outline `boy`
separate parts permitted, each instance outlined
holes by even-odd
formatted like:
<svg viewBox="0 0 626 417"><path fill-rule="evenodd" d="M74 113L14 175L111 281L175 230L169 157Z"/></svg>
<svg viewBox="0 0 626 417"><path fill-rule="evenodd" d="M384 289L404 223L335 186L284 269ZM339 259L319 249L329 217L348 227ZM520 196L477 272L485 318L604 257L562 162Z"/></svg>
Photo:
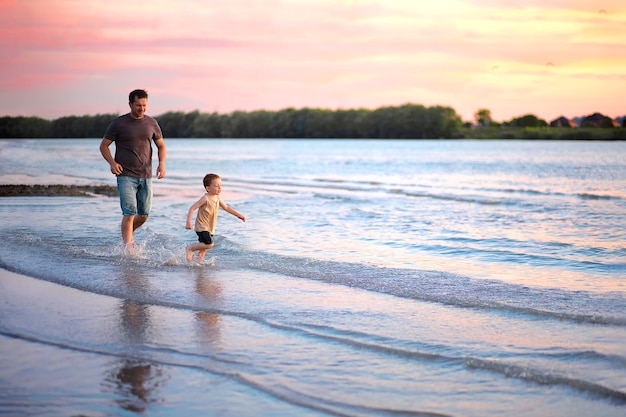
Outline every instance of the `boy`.
<svg viewBox="0 0 626 417"><path fill-rule="evenodd" d="M192 261L194 252L198 252L196 260L199 264L203 261L207 250L214 246L213 237L215 230L219 207L231 214L237 217L245 223L246 217L230 207L220 199L220 195L222 188L221 179L219 175L215 174L208 174L204 177L203 182L206 192L198 201L191 206L188 212L186 223L186 229L192 229L192 219L194 211L198 210L195 223L195 230L198 237L199 243L194 245L186 246L186 257L187 261Z"/></svg>

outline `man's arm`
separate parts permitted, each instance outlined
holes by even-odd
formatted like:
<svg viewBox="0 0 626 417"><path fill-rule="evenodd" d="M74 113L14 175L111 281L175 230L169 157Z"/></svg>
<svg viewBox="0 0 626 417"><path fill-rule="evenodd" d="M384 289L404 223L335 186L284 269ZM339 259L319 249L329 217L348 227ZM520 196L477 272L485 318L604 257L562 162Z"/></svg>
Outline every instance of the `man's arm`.
<svg viewBox="0 0 626 417"><path fill-rule="evenodd" d="M158 179L164 178L166 175L165 165L165 161L167 156L167 152L164 139L160 137L160 139L155 140L155 144L158 150L158 157L159 163L157 168L156 173Z"/></svg>
<svg viewBox="0 0 626 417"><path fill-rule="evenodd" d="M123 168L120 164L116 162L110 151L110 145L114 142L109 139L103 138L100 145L100 151L105 160L109 163L111 172L116 176L122 174Z"/></svg>

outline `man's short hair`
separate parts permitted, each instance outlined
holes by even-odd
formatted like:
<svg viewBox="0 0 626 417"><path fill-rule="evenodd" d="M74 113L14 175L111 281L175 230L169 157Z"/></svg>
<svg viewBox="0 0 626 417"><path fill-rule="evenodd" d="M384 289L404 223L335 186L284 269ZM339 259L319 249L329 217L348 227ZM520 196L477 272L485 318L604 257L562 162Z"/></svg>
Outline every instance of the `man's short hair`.
<svg viewBox="0 0 626 417"><path fill-rule="evenodd" d="M132 91L129 95L129 103L133 103L135 99L135 98L140 99L144 98L148 99L148 94L146 90L142 89L137 89Z"/></svg>

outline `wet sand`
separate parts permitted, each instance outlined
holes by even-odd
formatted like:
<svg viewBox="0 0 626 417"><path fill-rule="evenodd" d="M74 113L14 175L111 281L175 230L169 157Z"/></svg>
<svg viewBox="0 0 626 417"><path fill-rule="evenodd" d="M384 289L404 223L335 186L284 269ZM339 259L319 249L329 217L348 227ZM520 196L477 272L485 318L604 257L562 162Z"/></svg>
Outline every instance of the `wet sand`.
<svg viewBox="0 0 626 417"><path fill-rule="evenodd" d="M209 358L194 364L178 363L174 360L159 360L158 350L137 341L142 333L116 323L121 308L126 310L127 316L140 320L146 307L108 296L99 295L36 279L0 268L0 384L0 415L93 416L183 415L192 417L210 415L239 416L320 416L325 414L284 402L279 398L270 396L228 375L209 371L203 365ZM182 316L188 322L193 321L194 312L180 313L165 308L151 307L166 312L163 317ZM95 334L90 342L80 341L83 334ZM164 328L156 324L152 328L156 333L165 332ZM120 344L126 338L128 343Z"/></svg>

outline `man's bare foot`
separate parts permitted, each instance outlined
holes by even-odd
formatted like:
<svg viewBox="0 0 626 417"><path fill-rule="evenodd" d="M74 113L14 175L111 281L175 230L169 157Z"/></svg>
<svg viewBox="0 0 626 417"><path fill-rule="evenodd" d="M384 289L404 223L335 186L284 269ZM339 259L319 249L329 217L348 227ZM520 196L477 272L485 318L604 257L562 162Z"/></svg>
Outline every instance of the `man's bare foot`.
<svg viewBox="0 0 626 417"><path fill-rule="evenodd" d="M188 262L191 262L193 258L193 251L190 250L189 246L186 246L185 249L186 254L186 258Z"/></svg>
<svg viewBox="0 0 626 417"><path fill-rule="evenodd" d="M133 257L137 257L139 254L139 249L135 243L133 242L128 242L130 243L125 243L124 249L124 253L126 256Z"/></svg>

